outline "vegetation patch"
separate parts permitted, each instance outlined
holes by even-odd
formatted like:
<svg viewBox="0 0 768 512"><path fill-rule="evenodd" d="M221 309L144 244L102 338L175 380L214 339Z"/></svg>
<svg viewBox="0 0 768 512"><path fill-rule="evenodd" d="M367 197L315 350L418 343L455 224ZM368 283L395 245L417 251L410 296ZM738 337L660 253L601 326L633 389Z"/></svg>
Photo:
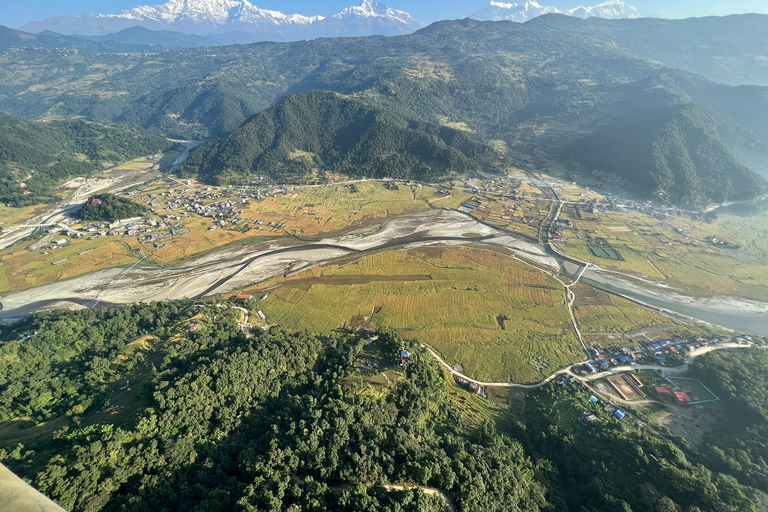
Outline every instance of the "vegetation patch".
<svg viewBox="0 0 768 512"><path fill-rule="evenodd" d="M287 278L281 278L264 283L254 294L270 291L269 297L259 305L270 321L289 327L325 332L351 328L350 319L358 314L368 318L376 325L395 329L401 334L421 339L439 351L451 362L461 364L468 375L481 380L528 382L539 380L557 369L581 358L582 354L571 324L562 285L542 272L495 252L465 248L431 248L386 252L341 265L327 265ZM338 282L328 284L329 278Z"/></svg>

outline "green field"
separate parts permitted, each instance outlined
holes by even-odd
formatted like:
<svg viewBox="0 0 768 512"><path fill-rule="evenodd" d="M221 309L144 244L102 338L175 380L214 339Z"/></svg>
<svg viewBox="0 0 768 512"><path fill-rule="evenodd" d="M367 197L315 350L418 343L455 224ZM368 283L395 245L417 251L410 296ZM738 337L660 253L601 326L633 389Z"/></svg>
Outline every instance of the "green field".
<svg viewBox="0 0 768 512"><path fill-rule="evenodd" d="M604 333L623 334L632 334L643 330L664 327L670 328L665 336L669 336L673 333L698 334L702 333L703 329L682 322L670 316L639 305L626 299L581 283L572 289L576 295L574 306L574 313L580 328L584 334L600 334ZM627 338L626 343L633 342Z"/></svg>
<svg viewBox="0 0 768 512"><path fill-rule="evenodd" d="M664 282L689 294L697 296L730 295L768 301L768 269L765 265L768 250L768 212L745 216L722 214L710 223L684 215L674 215L661 219L635 211L586 213L569 206L564 208L561 218L571 220L574 226L564 229L565 241L561 249L570 256L610 269L629 272ZM711 242L712 237L728 243L720 245Z"/></svg>
<svg viewBox="0 0 768 512"><path fill-rule="evenodd" d="M537 381L563 366L583 358L579 343L573 331L562 285L542 272L495 252L466 248L431 248L387 252L363 258L352 263L319 267L292 277L264 283L254 294L269 290L269 297L260 305L271 323L326 333L339 329L389 327L406 336L421 339L443 354L450 363L461 364L468 375L481 380L527 382Z"/></svg>

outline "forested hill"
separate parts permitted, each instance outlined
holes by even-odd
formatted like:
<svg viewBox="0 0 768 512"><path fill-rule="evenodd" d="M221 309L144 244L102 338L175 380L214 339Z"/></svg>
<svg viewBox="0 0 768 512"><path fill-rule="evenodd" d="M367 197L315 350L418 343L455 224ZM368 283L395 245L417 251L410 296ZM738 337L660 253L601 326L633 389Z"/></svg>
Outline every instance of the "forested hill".
<svg viewBox="0 0 768 512"><path fill-rule="evenodd" d="M170 144L165 138L152 134L137 126L111 123L107 124L83 121L57 121L48 123L30 122L0 113L0 201L17 205L31 204L46 200L52 189L70 177L88 175L96 171L139 156L153 154L168 148Z"/></svg>
<svg viewBox="0 0 768 512"><path fill-rule="evenodd" d="M310 177L314 169L334 171L351 176L409 178L432 181L452 174L495 168L501 164L501 157L491 148L475 141L460 131L423 122L409 122L398 116L332 92L313 91L285 97L273 107L256 115L227 137L201 146L192 153L180 170L184 176L196 175L211 183L219 184L242 181L252 175L264 175L281 182L296 182Z"/></svg>
<svg viewBox="0 0 768 512"><path fill-rule="evenodd" d="M723 118L694 104L687 104L663 113L657 113L637 119L623 120L619 123L610 125L585 138L575 142L566 148L565 154L588 167L620 174L634 184L641 191L655 198L688 205L703 205L712 201L720 203L732 200L750 199L764 193L768 187L766 181L742 163L729 148L726 139L734 146L756 145L760 142L754 135ZM765 148L760 148L765 155Z"/></svg>
<svg viewBox="0 0 768 512"><path fill-rule="evenodd" d="M672 441L651 435L628 417L619 422L589 401L591 391L580 385L555 382L526 394L524 411L483 401L458 388L421 344L381 331L375 344L345 332L322 338L305 332L286 332L277 327L244 336L240 324L240 312L223 301L173 301L113 309L45 312L0 329L0 360L13 363L0 365L0 421L4 421L0 443L0 460L68 510L83 512L174 510L190 511L443 512L447 508L439 495L429 496L412 486L439 488L461 512L538 512L583 511L618 512L758 512L743 485L690 460ZM401 366L401 349L411 351L406 365ZM411 485L404 491L386 486ZM590 412L595 421L581 421Z"/></svg>
<svg viewBox="0 0 768 512"><path fill-rule="evenodd" d="M0 51L0 110L30 118L82 117L134 123L172 138L200 139L226 136L286 95L324 89L343 94L369 106L410 120L469 129L476 140L492 142L532 161L557 158L574 139L609 129L628 129L623 138L630 138L634 123L683 104L702 106L768 140L768 88L755 85L734 87L665 67L658 62L675 63L717 78L724 76L723 61L733 67L734 82L760 84L764 62L750 48L761 48L768 17L750 16L702 20L605 20L585 21L559 16L545 16L524 24L465 20L439 22L413 34L400 37L345 38L166 51L159 54L92 54L29 49ZM712 186L689 180L695 189L672 194L684 200L716 200L719 194L707 192ZM729 168L731 159L717 148L718 158L701 160L719 163L713 168L702 167L678 175L716 175ZM744 154L726 137L717 139L755 170L767 160L762 154ZM662 36L662 28L671 25L688 39L680 52L690 56L678 61L670 60L677 50L678 35ZM303 173L300 160L278 169L279 174ZM734 196L738 196L743 168L735 165ZM238 161L238 173L252 168L253 162ZM223 171L227 159L210 160ZM637 161L659 162L652 153ZM624 38L622 30L638 36Z"/></svg>

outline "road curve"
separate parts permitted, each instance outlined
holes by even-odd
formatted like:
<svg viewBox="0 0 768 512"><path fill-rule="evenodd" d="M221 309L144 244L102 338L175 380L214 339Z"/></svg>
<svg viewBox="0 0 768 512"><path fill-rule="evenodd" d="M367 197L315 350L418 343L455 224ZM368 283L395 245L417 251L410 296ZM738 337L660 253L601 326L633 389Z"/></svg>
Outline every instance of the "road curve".
<svg viewBox="0 0 768 512"><path fill-rule="evenodd" d="M573 376L579 381L585 384L611 375L637 370L658 370L667 373L683 373L687 371L690 364L695 358L711 351L746 347L737 343L719 343L700 348L693 351L686 357L686 361L683 366L673 367L654 365L639 365L615 367L609 370L584 377L575 374L569 369L574 365L583 364L588 361L576 362L555 372L539 382L531 384L521 384L510 382L485 382L474 379L456 370L440 356L437 352L427 345L422 345L450 374L480 386L491 387L515 388L532 390L540 388L561 375L565 374Z"/></svg>

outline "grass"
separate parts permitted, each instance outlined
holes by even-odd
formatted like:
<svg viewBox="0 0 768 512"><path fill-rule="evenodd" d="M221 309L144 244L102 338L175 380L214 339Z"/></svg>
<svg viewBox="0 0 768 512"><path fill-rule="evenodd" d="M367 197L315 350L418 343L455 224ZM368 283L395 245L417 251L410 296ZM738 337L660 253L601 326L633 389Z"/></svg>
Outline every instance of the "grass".
<svg viewBox="0 0 768 512"><path fill-rule="evenodd" d="M270 321L287 327L327 333L339 329L354 329L353 317L361 317L376 325L395 329L405 336L421 339L439 351L452 363L462 365L467 374L481 380L527 382L537 381L561 367L578 360L582 355L570 322L562 285L545 274L496 252L464 248L431 248L384 252L342 265L327 265L287 278L278 278L262 284L252 293L259 295L270 289L270 296L259 305ZM341 276L357 276L355 281L341 280Z"/></svg>

